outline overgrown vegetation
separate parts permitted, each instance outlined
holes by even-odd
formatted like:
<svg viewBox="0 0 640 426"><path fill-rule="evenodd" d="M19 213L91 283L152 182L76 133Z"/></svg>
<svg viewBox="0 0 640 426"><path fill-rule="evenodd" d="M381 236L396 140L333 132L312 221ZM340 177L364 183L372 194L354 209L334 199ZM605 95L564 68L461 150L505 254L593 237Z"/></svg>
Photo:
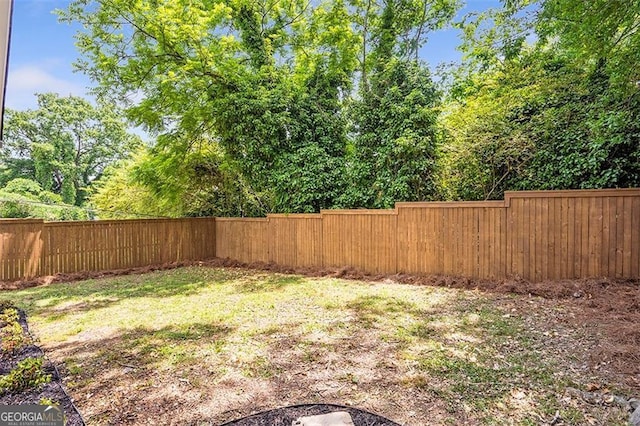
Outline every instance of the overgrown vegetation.
<svg viewBox="0 0 640 426"><path fill-rule="evenodd" d="M462 46L467 60L457 71L443 123L448 132L448 143L443 144L442 166L447 197L455 199L500 198L506 189L565 189L631 187L640 186L640 145L638 121L640 110L640 77L634 64L640 52L637 23L640 18L640 3L636 0L617 5L606 0L591 2L586 6L570 1L542 1L521 0L507 3L503 9L487 12L465 22L463 26L466 37ZM526 43L534 35L538 37L534 44Z"/></svg>
<svg viewBox="0 0 640 426"><path fill-rule="evenodd" d="M43 371L43 359L40 357L28 357L18 362L17 365L6 374L0 376L0 396L9 393L19 393L27 390L36 389L42 385L47 383L51 380L51 376ZM17 308L11 301L4 299L0 301L0 358L5 359L10 358L17 353L28 344L30 340L25 333L22 326L19 322L19 316Z"/></svg>

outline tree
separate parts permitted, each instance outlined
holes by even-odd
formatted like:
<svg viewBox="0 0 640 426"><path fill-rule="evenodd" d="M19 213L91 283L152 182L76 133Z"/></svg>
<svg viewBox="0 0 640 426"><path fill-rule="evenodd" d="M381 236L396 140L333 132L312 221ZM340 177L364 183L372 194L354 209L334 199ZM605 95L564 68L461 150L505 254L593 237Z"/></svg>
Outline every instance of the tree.
<svg viewBox="0 0 640 426"><path fill-rule="evenodd" d="M38 218L48 220L86 220L92 218L92 215L86 210L81 209L71 205L64 204L60 196L45 190L35 181L23 178L17 178L8 182L5 186L0 188L0 218Z"/></svg>
<svg viewBox="0 0 640 426"><path fill-rule="evenodd" d="M449 134L442 161L444 184L451 198L460 199L500 198L506 189L569 189L637 186L640 182L640 144L637 119L640 114L640 91L628 82L634 56L624 58L614 49L602 49L614 35L612 28L604 30L596 28L596 22L602 20L608 28L612 19L620 24L620 43L633 44L635 31L630 16L640 17L638 10L625 6L622 14L612 10L603 2L595 2L596 7L576 8L575 2L541 1L533 14L517 15L522 6L532 6L530 1L512 1L503 10L486 13L480 20L492 17L494 26L483 25L478 20L467 24L464 48L468 61L463 65L442 121ZM540 36L533 45L527 45L521 36L535 32ZM610 66L613 59L627 63L619 68ZM589 26L595 37L588 41Z"/></svg>
<svg viewBox="0 0 640 426"><path fill-rule="evenodd" d="M640 0L594 0L586 2L578 2L570 0L545 0L541 4L535 27L543 42L556 44L563 50L571 53L575 61L592 71L601 67L616 89L633 93L640 78L640 72L637 65L640 61Z"/></svg>
<svg viewBox="0 0 640 426"><path fill-rule="evenodd" d="M116 86L120 101L133 93L142 94L142 101L128 109L129 116L151 131L161 135L158 150L180 152L185 144L192 150L192 141L211 140L224 150L224 155L256 193L270 193L264 198L270 201L267 209L306 211L331 205L322 186L334 176L333 167L344 153L344 131L337 132L337 140L331 140L321 135L336 134L334 122L323 119L333 114L341 101L339 95L349 90L350 76L356 63L354 49L356 38L347 21L347 6L341 2L324 3L315 8L303 1L243 1L228 3L191 2L187 9L180 1L166 2L153 8L149 2L122 1L101 2L95 9L84 1L74 2L66 13L66 18L82 21L90 31L79 36L79 46L90 60L81 66L109 93ZM275 166L290 164L290 160L303 157L318 172L293 184L282 176L292 172ZM293 186L301 194L308 194L308 202L284 206ZM325 155L309 156L304 153L311 146ZM323 98L308 100L307 88ZM307 110L299 104L314 105L315 111Z"/></svg>
<svg viewBox="0 0 640 426"><path fill-rule="evenodd" d="M79 205L85 201L88 189L92 182L100 177L105 168L111 163L126 156L130 150L141 144L140 138L130 134L118 111L113 105L101 104L95 106L83 99L75 96L59 97L56 93L38 94L38 109L23 111L7 111L5 134L3 178L7 180L18 177L30 179L38 183L43 189L60 195L65 203Z"/></svg>
<svg viewBox="0 0 640 426"><path fill-rule="evenodd" d="M167 161L198 151L197 144L204 139L215 148L216 155L204 162L227 164L253 194L258 194L265 211L307 212L335 206L346 187L349 142L346 106L358 83L364 88L374 67L386 66L387 57L370 47L390 38L381 29L381 13L388 2L329 0L313 4L300 0L271 0L222 2L198 1L143 1L113 0L94 3L87 0L76 0L61 14L64 20L81 22L86 30L78 35L78 45L85 58L78 66L99 84L98 94L126 103L128 117L159 136L157 149ZM394 14L385 21L392 28L393 50L407 58L416 55L429 30L454 16L457 0L403 0L394 2Z"/></svg>
<svg viewBox="0 0 640 426"><path fill-rule="evenodd" d="M386 2L372 31L370 70L364 65L361 74L367 78L360 86L359 99L354 100L350 106L352 139L347 158L347 187L340 199L342 205L348 207L392 208L396 201L410 201L431 199L437 197L436 178L436 118L440 95L435 89L426 65L416 59L418 49L424 42L424 34L451 19L456 5L452 2L421 2L415 3L391 0Z"/></svg>
<svg viewBox="0 0 640 426"><path fill-rule="evenodd" d="M353 102L351 109L354 126L354 136L350 149L348 173L349 184L341 200L345 207L393 208L395 201L412 201L433 199L437 196L436 155L437 138L436 121L439 96L426 68L415 61L405 61L395 58L371 76L370 90L364 92L361 99Z"/></svg>

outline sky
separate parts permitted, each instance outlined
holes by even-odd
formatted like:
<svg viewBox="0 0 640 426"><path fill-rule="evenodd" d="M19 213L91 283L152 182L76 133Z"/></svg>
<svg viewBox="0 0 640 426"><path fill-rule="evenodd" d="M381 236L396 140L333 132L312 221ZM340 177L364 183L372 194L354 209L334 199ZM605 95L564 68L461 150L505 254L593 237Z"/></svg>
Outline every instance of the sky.
<svg viewBox="0 0 640 426"><path fill-rule="evenodd" d="M12 109L31 109L36 107L35 93L56 92L65 96L70 94L84 96L91 83L87 77L80 73L74 73L72 64L78 56L74 43L74 37L79 25L73 26L67 24L59 23L56 15L52 11L57 8L64 8L69 2L65 0L14 0L12 27L5 106Z"/></svg>
<svg viewBox="0 0 640 426"><path fill-rule="evenodd" d="M70 0L14 0L13 18L9 62L9 69L6 94L6 108L22 110L37 108L35 93L56 92L63 96L72 95L85 96L92 83L85 75L73 71L73 64L80 55L76 49L74 35L81 26L59 23L53 10L66 8ZM432 34L423 50L423 57L433 69L440 63L460 60L460 53L455 49L459 42L457 29L445 29ZM498 5L498 0L467 0L461 14L476 10L484 10Z"/></svg>

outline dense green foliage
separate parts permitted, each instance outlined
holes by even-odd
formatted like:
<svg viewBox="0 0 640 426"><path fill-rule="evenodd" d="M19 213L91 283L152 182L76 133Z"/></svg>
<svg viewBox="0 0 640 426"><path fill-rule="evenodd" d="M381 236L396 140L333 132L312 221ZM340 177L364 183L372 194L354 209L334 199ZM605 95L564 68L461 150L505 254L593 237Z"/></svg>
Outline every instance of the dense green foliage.
<svg viewBox="0 0 640 426"><path fill-rule="evenodd" d="M456 25L462 30L464 63L450 70L448 87L437 90L420 51L432 31L452 23L460 2L453 0L326 0L312 4L296 0L223 1L191 0L93 1L75 0L61 15L63 20L81 22L85 29L77 37L84 58L77 66L95 80L99 97L125 105L127 117L156 136L155 145L111 167L91 199L99 209L165 216L200 215L256 216L269 212L314 212L328 208L390 208L396 201L442 199L500 199L505 190L588 188L640 186L640 73L640 1L507 0L501 8L469 15ZM66 201L71 195L60 182L51 184L35 169L32 173L44 190L60 193ZM88 185L81 178L74 187L76 193ZM35 168L26 162L23 171Z"/></svg>
<svg viewBox="0 0 640 426"><path fill-rule="evenodd" d="M589 7L570 1L542 1L535 12L518 15L519 8L533 2L511 2L503 9L482 15L465 27L467 39L464 47L468 61L460 69L442 122L449 135L441 163L447 196L456 199L501 198L504 191L511 189L572 189L640 186L640 94L636 64L640 50L640 8L638 2L611 2L603 0L589 3ZM534 32L540 36L534 45L526 46L525 37ZM486 20L492 20L493 25L486 28Z"/></svg>
<svg viewBox="0 0 640 426"><path fill-rule="evenodd" d="M63 202L72 205L81 205L85 202L91 182L100 177L103 171L111 162L127 156L130 150L140 144L139 139L127 133L127 128L118 111L113 105L102 104L95 106L84 99L72 96L62 97L52 93L38 95L38 110L7 111L4 144L1 149L2 159L0 163L0 186L8 185L2 191L29 196L34 196L41 201L55 203ZM16 182L21 182L22 189L16 187ZM41 191L48 193L42 197Z"/></svg>
<svg viewBox="0 0 640 426"><path fill-rule="evenodd" d="M395 201L412 201L433 199L437 194L436 183L436 127L438 95L430 79L428 70L421 63L392 60L370 77L370 89L351 105L355 136L350 147L349 164L347 177L349 185L341 198L342 204L349 207L393 208Z"/></svg>
<svg viewBox="0 0 640 426"><path fill-rule="evenodd" d="M88 210L71 205L63 203L61 195L48 191L43 190L39 183L29 179L21 178L15 178L7 183L5 186L0 188L0 218L38 218L52 221L57 220L85 220L90 219L94 216Z"/></svg>
<svg viewBox="0 0 640 426"><path fill-rule="evenodd" d="M88 30L79 35L79 46L87 59L78 65L98 82L98 93L125 103L136 93L142 100L131 104L126 112L133 121L158 136L157 145L131 169L129 177L183 214L259 215L269 211L290 212L311 212L342 205L362 207L388 206L398 199L417 199L432 195L437 95L426 69L416 58L428 32L445 24L456 12L456 0L372 1L323 1L312 7L307 2L278 0L218 2L192 1L131 2L124 0L95 3L78 0L62 13L63 19L81 21ZM376 171L361 174L364 149L374 156ZM378 104L403 102L395 113L376 117ZM382 119L394 129L385 133L377 119ZM410 122L418 119L421 129L411 130ZM372 141L385 140L379 146Z"/></svg>

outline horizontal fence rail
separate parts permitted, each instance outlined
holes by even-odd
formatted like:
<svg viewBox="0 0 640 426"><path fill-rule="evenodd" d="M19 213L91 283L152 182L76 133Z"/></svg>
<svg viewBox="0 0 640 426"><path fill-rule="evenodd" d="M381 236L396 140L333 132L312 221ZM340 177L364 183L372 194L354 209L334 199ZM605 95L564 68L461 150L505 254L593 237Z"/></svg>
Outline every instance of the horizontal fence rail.
<svg viewBox="0 0 640 426"><path fill-rule="evenodd" d="M488 279L497 279L516 276L533 281L594 277L640 278L640 189L507 192L503 201L398 203L393 210L330 210L315 214L272 214L264 218L204 218L63 222L45 222L38 220L0 220L0 280L6 281L62 273L129 268L186 260L203 260L215 257L228 258L243 262L269 262L292 267L352 267L373 274L443 274Z"/></svg>

